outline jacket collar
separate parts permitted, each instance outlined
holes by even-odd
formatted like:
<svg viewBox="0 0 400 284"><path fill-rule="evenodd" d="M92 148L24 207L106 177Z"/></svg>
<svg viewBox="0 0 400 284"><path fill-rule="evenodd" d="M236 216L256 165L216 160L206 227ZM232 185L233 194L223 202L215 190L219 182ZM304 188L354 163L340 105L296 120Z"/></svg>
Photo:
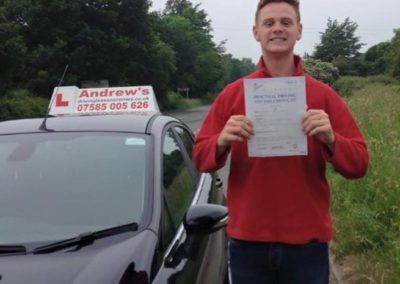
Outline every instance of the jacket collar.
<svg viewBox="0 0 400 284"><path fill-rule="evenodd" d="M301 60L300 56L296 55L294 55L294 58L295 68L293 73L292 76L300 76L304 75L303 66L302 60ZM272 77L268 71L266 67L265 63L262 56L261 55L258 65L258 71L263 73L266 77Z"/></svg>

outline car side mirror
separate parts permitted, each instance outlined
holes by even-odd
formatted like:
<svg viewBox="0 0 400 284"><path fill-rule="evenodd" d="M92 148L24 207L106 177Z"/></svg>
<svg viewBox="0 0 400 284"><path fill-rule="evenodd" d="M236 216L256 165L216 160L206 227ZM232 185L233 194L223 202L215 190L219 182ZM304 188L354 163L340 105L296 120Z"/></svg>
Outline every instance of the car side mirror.
<svg viewBox="0 0 400 284"><path fill-rule="evenodd" d="M204 204L202 205L192 205L188 210L183 220L184 227L187 233L187 237L184 243L182 243L170 253L165 262L167 267L174 267L180 263L185 258L193 260L197 259L200 246L205 235L215 232L226 226L228 217L228 212L226 207L214 204Z"/></svg>
<svg viewBox="0 0 400 284"><path fill-rule="evenodd" d="M228 209L224 206L213 204L204 204L202 205L194 205L190 207L186 214L184 218L184 227L189 234L210 234L217 231L226 226L228 219Z"/></svg>

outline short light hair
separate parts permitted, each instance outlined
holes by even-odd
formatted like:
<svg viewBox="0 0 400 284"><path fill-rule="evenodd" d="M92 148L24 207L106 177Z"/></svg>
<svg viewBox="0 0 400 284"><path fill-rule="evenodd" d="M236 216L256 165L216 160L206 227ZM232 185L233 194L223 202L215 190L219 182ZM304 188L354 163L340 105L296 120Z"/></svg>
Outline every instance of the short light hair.
<svg viewBox="0 0 400 284"><path fill-rule="evenodd" d="M255 16L255 22L257 23L258 16L261 9L265 6L272 3L286 3L293 7L296 13L298 18L298 22L300 22L301 19L300 14L300 7L299 9L300 4L298 0L260 0L257 6L257 8Z"/></svg>

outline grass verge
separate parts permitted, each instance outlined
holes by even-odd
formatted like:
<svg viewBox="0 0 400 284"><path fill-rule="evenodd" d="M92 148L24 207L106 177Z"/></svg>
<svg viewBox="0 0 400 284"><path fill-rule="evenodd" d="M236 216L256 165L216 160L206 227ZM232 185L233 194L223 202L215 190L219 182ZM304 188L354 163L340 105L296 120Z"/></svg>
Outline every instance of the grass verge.
<svg viewBox="0 0 400 284"><path fill-rule="evenodd" d="M335 255L340 259L347 259L346 263L352 267L351 283L400 283L399 277L400 273L400 86L395 84L384 84L371 81L356 89L347 97L346 101L353 113L367 141L370 155L370 166L367 176L360 180L350 181L344 179L330 170L329 177L332 190L332 212L334 219L335 233L333 250Z"/></svg>

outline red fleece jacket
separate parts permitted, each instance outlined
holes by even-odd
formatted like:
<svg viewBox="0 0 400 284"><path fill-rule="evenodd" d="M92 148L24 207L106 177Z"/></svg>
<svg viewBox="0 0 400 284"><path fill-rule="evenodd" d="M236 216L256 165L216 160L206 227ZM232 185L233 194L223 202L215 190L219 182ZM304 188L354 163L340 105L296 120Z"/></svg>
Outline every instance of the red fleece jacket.
<svg viewBox="0 0 400 284"><path fill-rule="evenodd" d="M230 237L244 241L278 242L294 244L302 244L314 240L325 242L332 239L332 223L330 213L330 191L325 175L326 162L331 163L336 171L346 178L360 178L366 173L368 165L368 154L366 144L363 137L346 105L336 93L327 85L304 73L300 58L295 56L296 67L293 76L306 76L306 96L307 106L312 109L323 109L329 116L335 135L335 147L333 153L329 153L327 148L314 137L308 137L308 156L253 158L248 157L247 142L231 144L231 162L228 183L228 204L229 218L227 230ZM193 153L194 163L199 171L208 172L224 167L229 151L220 159L216 161L216 140L231 115L245 115L244 89L244 77L228 85L219 95L213 104L198 133ZM270 78L262 59L260 61L258 70L245 78Z"/></svg>

